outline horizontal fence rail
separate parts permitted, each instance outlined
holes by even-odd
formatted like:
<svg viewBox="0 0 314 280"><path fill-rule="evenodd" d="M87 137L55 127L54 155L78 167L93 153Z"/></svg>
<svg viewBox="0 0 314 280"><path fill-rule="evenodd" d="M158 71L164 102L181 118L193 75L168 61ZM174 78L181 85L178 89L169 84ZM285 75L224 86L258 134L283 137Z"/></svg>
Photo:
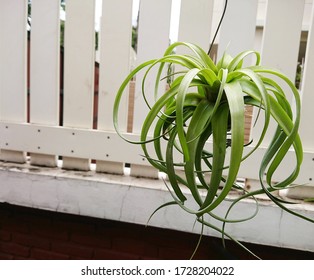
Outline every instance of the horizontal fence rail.
<svg viewBox="0 0 314 280"><path fill-rule="evenodd" d="M222 11L222 0L170 1L141 0L138 13L134 14L133 1L117 0L68 0L62 7L59 0L32 0L30 7L27 0L0 0L0 160L20 163L28 160L34 165L56 167L58 160L62 160L64 169L89 170L92 161L96 166L96 171L123 174L126 163L131 169L131 175L138 176L158 177L158 173L148 166L139 147L124 143L114 131L112 120L112 109L115 96L120 84L133 67L148 59L160 57L170 41L177 40L195 42L207 51ZM305 153L300 175L295 183L314 187L314 129L312 124L314 99L314 41L313 10L308 1L300 0L259 0L231 0L211 56L220 57L226 48L233 55L240 51L255 48L261 52L263 64L286 73L291 80L296 80L296 69L302 69L297 75L302 75L300 90L302 101L302 118L300 131ZM120 118L120 125L127 138L137 139L145 114L148 110L141 97L141 75L138 75L129 88L130 94L123 102ZM240 171L240 176L252 182L258 179L258 163L271 138L266 138L262 147L245 163ZM252 130L252 124L257 112L247 107L246 132L246 142L259 135L262 128L257 124ZM286 166L277 173L274 180L284 177L294 159L288 155ZM306 38L306 55L300 59L300 38ZM175 23L176 15L180 19ZM172 34L174 29L177 38Z"/></svg>

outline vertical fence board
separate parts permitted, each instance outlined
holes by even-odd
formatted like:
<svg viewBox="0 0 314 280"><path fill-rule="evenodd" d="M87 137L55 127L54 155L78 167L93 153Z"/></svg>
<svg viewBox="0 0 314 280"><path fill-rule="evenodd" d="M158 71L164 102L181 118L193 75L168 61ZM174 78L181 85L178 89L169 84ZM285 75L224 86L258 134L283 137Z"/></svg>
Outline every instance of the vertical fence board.
<svg viewBox="0 0 314 280"><path fill-rule="evenodd" d="M267 4L267 11L263 37L261 56L262 57L261 62L264 66L277 69L281 71L293 81L294 81L296 73L298 52L299 50L302 23L304 7L304 0L269 0ZM252 137L258 139L262 128L263 117L261 113L260 120L252 132ZM267 132L264 143L266 145L271 141L275 126L272 121ZM258 109L255 108L253 115L254 120L258 113ZM288 96L288 99L292 99L292 96Z"/></svg>
<svg viewBox="0 0 314 280"><path fill-rule="evenodd" d="M60 8L60 0L32 0L31 44L30 69L30 122L35 124L58 125L59 119L59 65L60 39L60 22L59 18ZM31 154L31 164L36 165L41 165L56 166L56 156L37 154Z"/></svg>
<svg viewBox="0 0 314 280"><path fill-rule="evenodd" d="M92 113L93 109L94 80L95 52L95 40L94 17L95 11L94 0L68 0L66 8L65 39L64 76L64 125L82 128L91 128L93 115Z"/></svg>
<svg viewBox="0 0 314 280"><path fill-rule="evenodd" d="M102 8L100 53L100 68L99 91L98 114L98 129L110 131L114 130L112 119L113 105L116 93L122 81L128 74L130 70L131 37L132 33L132 1L118 0L113 1L103 1ZM106 172L122 174L124 165L123 163L116 163L110 162L110 154L107 161L97 161L97 171L102 172ZM120 118L120 129L125 132L127 128L127 94L125 94L125 98L122 102ZM119 147L112 147L113 152L119 153Z"/></svg>
<svg viewBox="0 0 314 280"><path fill-rule="evenodd" d="M300 44L300 40L304 7L304 0L268 0L267 6L267 10L262 47L262 64L268 65L277 69L285 73L291 80L295 80L298 53Z"/></svg>
<svg viewBox="0 0 314 280"><path fill-rule="evenodd" d="M138 42L137 65L147 60L161 57L169 44L170 21L171 15L171 0L165 0L156 1L152 0L141 0L140 5L139 21ZM147 107L142 97L141 88L141 82L143 77L143 73L141 73L136 76L134 109L134 115L133 132L138 133L140 132L142 124L149 109ZM150 104L153 100L154 78L154 74L157 70L153 68L152 75L147 77L147 86L145 89L148 95L147 99ZM146 176L142 166L131 165L131 174L134 176L143 176L152 177L151 171L146 173ZM166 84L161 82L161 91L165 88ZM157 176L157 170L155 176Z"/></svg>
<svg viewBox="0 0 314 280"><path fill-rule="evenodd" d="M31 96L30 103L30 122L38 124L57 125L59 120L59 75L60 29L59 20L60 0L32 0L32 16L31 39L31 56L30 69L31 73L30 78L30 92Z"/></svg>
<svg viewBox="0 0 314 280"><path fill-rule="evenodd" d="M300 133L303 144L305 150L314 151L314 126L309 124L313 117L314 96L313 92L314 86L314 33L314 6L313 4L312 9L311 25L309 31L307 45L304 71L302 81L302 89L301 93L302 97L302 111L300 129Z"/></svg>
<svg viewBox="0 0 314 280"><path fill-rule="evenodd" d="M229 54L233 56L245 50L252 49L254 44L255 31L256 21L257 12L258 0L229 0L227 8L223 22L221 26L219 42L218 51L218 59L220 59L226 49Z"/></svg>
<svg viewBox="0 0 314 280"><path fill-rule="evenodd" d="M305 66L304 73L302 81L302 106L301 117L300 132L300 136L302 140L304 150L310 152L314 152L314 127L312 123L313 117L314 96L313 92L314 86L314 29L314 4L312 7L312 14L308 38L305 61ZM314 186L314 157L310 158L304 158L302 168L306 168L310 170L312 175L308 182L308 185Z"/></svg>
<svg viewBox="0 0 314 280"><path fill-rule="evenodd" d="M180 16L179 23L178 37L178 41L183 42L187 42L195 44L203 48L206 53L209 49L212 35L211 33L212 27L214 4L214 0L205 0L195 1L185 0L181 0ZM187 54L192 51L190 51L186 48L179 46L176 50L177 53ZM179 65L175 65L175 71L185 71L186 69ZM177 167L175 172L182 172L182 169Z"/></svg>
<svg viewBox="0 0 314 280"><path fill-rule="evenodd" d="M64 113L63 118L64 122L64 126L82 128L92 128L93 114L94 81L95 53L95 0L67 0L66 7L65 40L64 75ZM89 169L89 159L72 159L64 158L63 163L63 168L70 169Z"/></svg>
<svg viewBox="0 0 314 280"><path fill-rule="evenodd" d="M253 49L255 40L256 26L258 7L258 0L229 0L225 15L221 26L219 40L217 57L218 61L223 55L225 51L232 56L234 56L243 51ZM245 139L245 143L248 143L250 139L251 123L251 108L246 107ZM222 15L223 9L218 18L217 26ZM243 63L250 63L250 61L246 61Z"/></svg>
<svg viewBox="0 0 314 280"><path fill-rule="evenodd" d="M203 0L195 1L185 0L181 0L181 5L179 26L178 41L190 42L198 45L204 49L204 51L208 49L210 44L211 30L213 12L213 8L214 0Z"/></svg>
<svg viewBox="0 0 314 280"><path fill-rule="evenodd" d="M150 0L142 0L140 4L139 25L138 40L137 65L143 62L154 58L158 58L162 56L169 43L170 20L171 12L171 0L165 0L158 1ZM133 132L139 132L143 121L148 110L148 109L142 98L141 87L141 81L144 73L139 73L136 78L135 95L135 104L134 117ZM149 96L148 97L149 101L152 101L154 77L148 77L146 90ZM155 71L151 72L155 74Z"/></svg>
<svg viewBox="0 0 314 280"><path fill-rule="evenodd" d="M27 32L27 0L17 0L5 1L1 0L0 19L0 103L0 121L17 122L26 122L26 101L27 95L26 76ZM1 150L1 160L17 162L25 162L25 154L22 152L17 152L9 150ZM7 143L8 148L10 148L10 143Z"/></svg>

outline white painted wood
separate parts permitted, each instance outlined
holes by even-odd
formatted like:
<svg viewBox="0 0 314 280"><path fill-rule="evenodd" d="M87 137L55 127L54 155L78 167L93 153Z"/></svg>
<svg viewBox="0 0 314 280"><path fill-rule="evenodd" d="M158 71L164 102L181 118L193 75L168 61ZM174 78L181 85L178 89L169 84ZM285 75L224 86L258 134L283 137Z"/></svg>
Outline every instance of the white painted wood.
<svg viewBox="0 0 314 280"><path fill-rule="evenodd" d="M302 97L302 109L300 129L300 134L305 151L314 151L314 127L312 122L313 118L314 94L313 95L314 83L314 29L314 6L313 4L312 11L311 25L309 31L307 45L305 66L302 83L302 89L301 93ZM313 161L313 175L314 173L314 159Z"/></svg>
<svg viewBox="0 0 314 280"><path fill-rule="evenodd" d="M26 122L26 58L27 44L26 29L27 1L23 0L13 0L11 1L1 1L0 18L0 34L1 38L0 53L0 57L1 61L0 66L0 79L1 83L0 102L0 119L5 121L18 122Z"/></svg>
<svg viewBox="0 0 314 280"><path fill-rule="evenodd" d="M1 1L0 16L0 100L0 120L14 122L26 122L26 100L27 96L26 81L26 64L27 42L26 24L27 20L27 0L13 0L11 1ZM11 152L1 151L0 159L11 161L25 162L25 154L21 152Z"/></svg>
<svg viewBox="0 0 314 280"><path fill-rule="evenodd" d="M299 49L303 15L304 7L304 0L268 0L267 7L266 21L265 23L262 50L261 54L262 56L262 64L275 68L283 72L293 81L295 80L298 53Z"/></svg>
<svg viewBox="0 0 314 280"><path fill-rule="evenodd" d="M143 159L141 145L133 145L128 143L123 140L114 132L108 132L99 130L83 129L26 124L0 123L0 149L5 148L9 150L25 151L35 153L40 153L77 158L90 158L98 160L116 162L124 162L139 165L143 167L149 165L147 161ZM239 174L239 178L258 179L258 170L261 159L266 150L266 147L261 147L250 157L242 162ZM313 185L314 180L313 176L314 154L313 150L304 152L304 160L301 169L300 174L295 183L302 184ZM274 174L274 180L276 181L284 179L288 172L292 171L295 158L294 154L291 150L283 162L282 167L279 172ZM139 138L137 134L125 134L123 135L133 141ZM138 168L139 171L134 170L133 174L138 177L140 173L143 177L147 176L144 171ZM175 155L175 162L182 162L182 155ZM253 147L250 146L245 148L245 152L249 152ZM209 142L206 150L211 150ZM157 177L157 171L153 169L155 173L153 177Z"/></svg>
<svg viewBox="0 0 314 280"><path fill-rule="evenodd" d="M66 6L65 41L64 74L64 113L63 118L64 122L64 126L84 128L91 128L93 119L94 76L95 58L95 0L68 0ZM63 163L66 169L72 168L77 169L82 167L80 162L76 167L74 161L65 159ZM83 169L88 168L90 162L86 159L86 165Z"/></svg>
<svg viewBox="0 0 314 280"><path fill-rule="evenodd" d="M136 164L132 164L131 166L130 175L134 177L149 178L153 178L158 179L158 171L154 168L153 167L141 164L140 165Z"/></svg>
<svg viewBox="0 0 314 280"><path fill-rule="evenodd" d="M180 19L179 26L178 41L188 42L196 44L201 47L206 51L209 49L210 42L212 21L213 13L213 8L214 0L201 0L195 1L185 0L181 0Z"/></svg>
<svg viewBox="0 0 314 280"><path fill-rule="evenodd" d="M259 176L258 173L261 161L266 151L267 146L264 146L257 149L254 154L241 163L240 169L237 177L243 178L259 180ZM303 160L300 170L300 174L293 184L297 185L301 185L314 186L314 170L313 151L306 150L304 151ZM295 156L293 151L289 151L285 158L282 162L280 166L273 176L273 182L284 180L293 170L295 166ZM253 145L245 148L245 154L249 152L253 149Z"/></svg>
<svg viewBox="0 0 314 280"><path fill-rule="evenodd" d="M9 150L20 150L35 153L39 153L69 157L80 158L90 158L100 160L118 162L126 162L140 164L148 164L142 161L142 151L140 145L133 145L128 143L123 140L114 132L109 132L91 129L81 129L66 127L58 127L39 125L27 124L0 123L0 148L5 148ZM139 137L137 135L125 134L125 136L134 141Z"/></svg>
<svg viewBox="0 0 314 280"><path fill-rule="evenodd" d="M87 159L83 158L67 157L63 157L63 163L62 168L68 170L72 170L89 171L90 169L90 161Z"/></svg>
<svg viewBox="0 0 314 280"><path fill-rule="evenodd" d="M169 44L170 21L171 15L171 1L167 0L153 1L155 0L142 0L140 4L138 40L137 65L138 65L148 60L161 57ZM143 71L136 76L134 111L133 133L138 133L140 132L142 124L149 109L147 107L142 97L141 87L141 83L144 73ZM149 103L153 104L154 75L157 69L153 69L150 76L148 76L145 90L148 94L147 99ZM160 88L161 93L164 91L166 84L162 81ZM157 171L152 170L146 175L150 177L152 172L156 174L152 177L156 177ZM144 169L142 175L145 177Z"/></svg>
<svg viewBox="0 0 314 280"><path fill-rule="evenodd" d="M254 44L255 29L257 13L258 0L229 0L228 5L223 22L221 26L220 33L218 51L218 59L220 59L226 50L230 55L234 56L243 51L252 49Z"/></svg>
<svg viewBox="0 0 314 280"><path fill-rule="evenodd" d="M214 0L205 0L195 1L185 0L181 0L180 17L179 22L178 41L192 43L197 45L204 49L205 52L208 52L210 46L213 15L214 4ZM176 52L180 54L188 54L192 53L188 48L182 46L176 47ZM186 69L179 65L175 65L175 71L185 71ZM177 173L182 171L176 170Z"/></svg>
<svg viewBox="0 0 314 280"><path fill-rule="evenodd" d="M30 164L36 166L53 167L57 167L57 156L55 155L50 155L38 153L31 153L30 156Z"/></svg>
<svg viewBox="0 0 314 280"><path fill-rule="evenodd" d="M167 0L153 1L155 0L143 0L140 2L139 25L138 44L137 65L151 59L160 58L169 44L170 19L171 11L171 1ZM141 81L143 76L143 72L136 76L135 96L135 102L134 119L133 132L138 133L140 130L148 109L142 97L141 88ZM148 94L148 98L149 102L152 102L153 91L154 87L154 74L157 71L152 71L151 77L148 77L146 90ZM163 85L160 91L164 90Z"/></svg>
<svg viewBox="0 0 314 280"><path fill-rule="evenodd" d="M60 85L59 80L60 72L59 68L60 38L60 21L59 17L60 9L60 0L33 0L32 5L31 18L32 16L31 37L30 74L30 122L38 124L57 125L59 121L59 91ZM57 162L56 156L52 156L37 154L31 154L31 163L34 165L41 165L56 166Z"/></svg>
<svg viewBox="0 0 314 280"><path fill-rule="evenodd" d="M30 70L30 91L31 95L30 102L30 122L32 123L52 125L57 125L59 120L59 71L60 35L59 12L60 14L60 0L32 0L32 16Z"/></svg>
<svg viewBox="0 0 314 280"><path fill-rule="evenodd" d="M262 65L279 70L285 74L289 78L293 81L295 80L298 53L299 49L303 15L304 7L304 0L269 0L267 4L267 11L263 39L261 55L262 56L261 63ZM262 129L263 116L261 116L260 120L257 124L256 129L253 130L252 135L253 138L258 139L259 136ZM275 127L274 123L271 123L268 133L265 138L265 146L271 141ZM293 103L291 93L287 91L287 98ZM253 119L255 119L257 114L258 109L255 109ZM288 88L283 85L284 89Z"/></svg>
<svg viewBox="0 0 314 280"><path fill-rule="evenodd" d="M119 88L122 81L128 74L130 70L130 60L132 29L132 1L118 0L114 1L103 1L102 6L101 31L100 36L100 62L98 112L98 129L110 131L114 130L112 121L113 105L116 93ZM103 162L97 161L97 171L123 174L124 163ZM120 112L120 127L121 131L126 131L127 127L127 118L128 112L127 108L128 94L126 93L124 98L121 103ZM129 91L127 87L126 92Z"/></svg>
<svg viewBox="0 0 314 280"><path fill-rule="evenodd" d="M97 172L102 173L106 173L119 175L123 175L124 173L124 164L123 162L119 162L107 161L97 160L96 169Z"/></svg>
<svg viewBox="0 0 314 280"><path fill-rule="evenodd" d="M89 170L89 163L85 158L91 158L104 161L109 165L102 170L114 172L119 169L112 164L121 161L132 163L131 173L133 177L97 174L93 172L65 172L61 170L30 167L26 165L7 164L1 163L0 183L0 201L9 203L63 212L144 224L151 213L161 204L168 201L170 197L162 181L157 180L137 179L133 176L146 176L152 169L145 171L147 163L141 157L142 152L139 146L133 146L120 139L109 127L103 126L102 130L90 130L92 121L93 49L92 5L90 0L67 0L69 26L66 44L68 51L66 66L67 92L65 110L65 127L52 126L48 123L26 124L26 0L0 0L0 145L2 160L9 161L24 162L25 158L23 151L63 156L66 163L65 168ZM259 215L252 221L238 225L229 224L226 230L241 240L263 244L284 246L313 251L313 225L298 219L293 218L267 202L263 202ZM286 60L290 61L287 71L294 74L297 36L298 31L295 26L299 24L302 0L289 1L269 0L268 13L265 30L266 37L274 31L275 35L265 38L263 52L263 61L273 63L278 56L280 63ZM312 18L302 92L303 107L301 129L301 135L305 149L304 160L297 184L307 184L305 197L312 195L312 189L307 187L313 185L314 161L312 114L313 96L312 92L314 69L313 22ZM148 11L147 15L141 15L143 33L140 37L139 61L161 56L167 43L166 28L158 29L162 25L168 25L169 1L143 1L143 12ZM152 225L179 230L199 232L199 228L193 228L194 217L188 216L182 219L181 210L175 208L164 209L153 218ZM243 163L239 175L251 179L259 178L257 172L260 160L267 147L261 147L255 154ZM274 179L279 180L290 170L295 157L291 151L281 170ZM254 210L254 204L248 200L240 202L238 213L246 214ZM314 211L311 204L302 204L290 206L312 217ZM141 123L144 113L137 96L135 115L137 123ZM280 54L276 46L282 43L284 51ZM267 55L272 52L277 52L277 56L273 59ZM273 24L275 10L280 16ZM138 135L128 135L129 138L138 139ZM218 235L206 230L205 234ZM280 10L276 8L277 3L281 3ZM32 0L37 6L40 1ZM86 80L89 87L81 82ZM86 117L80 118L82 111ZM111 79L116 79L117 72ZM301 195L298 191L293 195ZM148 175L154 177L157 173ZM41 31L35 32L39 36Z"/></svg>
<svg viewBox="0 0 314 280"><path fill-rule="evenodd" d="M103 3L102 10L100 44L100 68L99 91L99 102L98 125L98 129L107 130L114 130L113 126L112 117L113 105L116 93L119 88L121 83L125 77L129 74L130 68L131 36L132 36L132 1L118 0L113 1L104 1ZM121 118L120 127L122 131L126 131L127 123L127 99L125 99L121 108L123 115Z"/></svg>
<svg viewBox="0 0 314 280"><path fill-rule="evenodd" d="M25 163L26 159L26 155L25 153L21 151L17 151L13 150L2 149L1 152L0 157L0 161L8 162L21 163Z"/></svg>
<svg viewBox="0 0 314 280"><path fill-rule="evenodd" d="M302 200L310 198L314 198L314 190L313 186L309 186L305 185L307 186L299 186L295 188L290 188L284 191L282 191L282 196L284 197L288 197L293 199Z"/></svg>
<svg viewBox="0 0 314 280"><path fill-rule="evenodd" d="M95 34L94 23L95 5L94 0L68 0L66 6L65 41L64 74L64 125L83 128L90 128L92 125L93 95L94 87L94 74Z"/></svg>

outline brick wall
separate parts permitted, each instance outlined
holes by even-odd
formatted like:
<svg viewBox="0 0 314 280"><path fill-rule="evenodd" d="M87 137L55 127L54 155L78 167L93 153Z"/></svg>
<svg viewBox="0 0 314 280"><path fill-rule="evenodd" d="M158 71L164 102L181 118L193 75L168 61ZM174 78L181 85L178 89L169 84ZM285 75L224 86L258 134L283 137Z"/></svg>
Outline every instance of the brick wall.
<svg viewBox="0 0 314 280"><path fill-rule="evenodd" d="M198 240L198 236L193 234L131 224L87 217L77 216L15 206L0 203L0 259L110 259L189 259ZM200 259L247 259L251 258L248 254L232 242L227 243L227 251L221 245L221 241L217 238L204 237L195 258ZM314 253L260 246L248 244L250 248L261 257L265 259L314 259Z"/></svg>

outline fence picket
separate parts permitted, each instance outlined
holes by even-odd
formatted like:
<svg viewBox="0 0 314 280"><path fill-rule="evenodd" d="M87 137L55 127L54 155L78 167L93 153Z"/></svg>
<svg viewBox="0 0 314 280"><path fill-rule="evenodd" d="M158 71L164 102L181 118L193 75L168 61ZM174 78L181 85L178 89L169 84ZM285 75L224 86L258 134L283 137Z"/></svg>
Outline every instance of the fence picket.
<svg viewBox="0 0 314 280"><path fill-rule="evenodd" d="M59 121L59 77L60 67L59 63L60 41L60 22L59 18L60 8L60 0L32 0L31 42L30 69L30 122L35 124L58 125ZM31 154L31 164L35 165L56 166L56 156L51 155Z"/></svg>
<svg viewBox="0 0 314 280"><path fill-rule="evenodd" d="M221 26L220 33L218 51L218 59L220 59L225 51L226 51L232 56L236 55L241 52L247 50L252 49L254 44L255 31L256 23L258 0L229 0L227 9Z"/></svg>
<svg viewBox="0 0 314 280"><path fill-rule="evenodd" d="M258 0L250 1L252 0L232 0L228 2L227 8L221 27L218 48L217 59L219 60L223 55L225 51L231 55L234 56L243 51L253 49L255 37L258 6ZM245 142L248 143L250 139L251 123L251 108L248 107L246 115L245 134ZM222 11L219 17L219 20L222 15ZM245 62L243 63L250 63L250 61Z"/></svg>
<svg viewBox="0 0 314 280"><path fill-rule="evenodd" d="M314 128L311 122L313 118L314 93L313 95L314 82L313 78L314 72L314 4L312 7L312 13L308 38L305 61L305 65L304 72L302 80L302 89L301 93L302 101L301 122L300 127L300 135L302 140L304 151L313 151L314 149L313 145L314 141ZM305 157L302 165L302 169L308 170L310 176L307 177L307 186L314 186L314 159L313 155L308 157Z"/></svg>
<svg viewBox="0 0 314 280"><path fill-rule="evenodd" d="M214 0L203 0L195 1L185 0L181 0L180 20L179 25L178 41L190 42L198 45L206 51L209 47L211 35L211 29L213 13L213 8Z"/></svg>
<svg viewBox="0 0 314 280"><path fill-rule="evenodd" d="M26 76L27 30L26 26L27 20L27 0L13 0L11 1L1 1L0 16L0 102L0 121L19 122L26 122L27 118L26 100L27 96L27 88L26 84L27 80ZM9 150L3 149L0 156L1 160L16 162L25 162L25 153L18 151L18 152L11 150L10 143L5 143Z"/></svg>
<svg viewBox="0 0 314 280"><path fill-rule="evenodd" d="M301 119L300 132L301 138L303 142L304 149L309 150L313 150L314 136L314 129L313 125L309 125L309 120L312 120L313 116L314 94L313 95L314 81L313 77L314 75L314 4L312 8L312 13L311 24L308 37L308 43L307 43L305 67L303 76L302 81L302 89L301 93L302 97L302 112Z"/></svg>
<svg viewBox="0 0 314 280"><path fill-rule="evenodd" d="M171 1L167 0L153 1L155 0L142 0L140 3L138 42L137 65L147 60L161 57L164 51L169 44L170 21L171 13ZM138 133L141 129L141 127L148 109L142 97L141 88L141 84L143 73L141 73L136 76L134 114L133 132ZM145 90L148 94L148 102L152 102L153 92L154 74L156 69L153 68L152 75L147 78L147 86ZM139 173L144 176L152 177L152 173L157 177L157 171L153 172L148 172L146 176L140 166L133 166L131 168L131 174L135 176ZM164 89L166 85L165 83L161 83L161 89Z"/></svg>
<svg viewBox="0 0 314 280"><path fill-rule="evenodd" d="M261 63L266 66L280 70L293 81L295 79L297 64L298 51L299 51L304 5L304 0L292 0L288 1L284 0L269 0L267 4L267 11L261 53L262 59ZM275 126L273 122L271 122L268 132L265 137L264 145L266 145L271 141ZM262 130L262 122L258 122L253 131L252 132L252 138L258 138L261 130ZM256 108L253 113L254 120L259 111ZM289 97L292 101L292 96ZM260 119L262 121L262 115Z"/></svg>
<svg viewBox="0 0 314 280"><path fill-rule="evenodd" d="M114 1L103 1L102 10L100 44L100 73L99 84L98 107L98 129L102 130L113 131L112 113L115 96L122 80L126 77L130 70L131 37L132 33L132 1L118 0ZM123 174L124 162L116 163L109 161L97 161L97 172L108 172L112 173ZM126 132L127 128L127 98L125 98L120 109L121 115L121 122L120 127L122 131ZM119 153L119 147L112 147L112 149Z"/></svg>
<svg viewBox="0 0 314 280"><path fill-rule="evenodd" d="M95 52L95 0L66 0L64 88L63 127L58 127L59 113L59 25L58 13L59 0L32 0L32 19L30 71L30 120L31 124L27 124L27 31L27 0L0 0L0 140L1 160L25 162L25 152L31 153L31 163L55 166L57 154L64 157L64 168L89 170L90 162L89 158L97 160L96 171L123 174L124 162L131 164L131 175L154 177L158 175L140 155L140 146L133 147L123 141L115 134L112 124L112 107L116 91L124 77L128 74L130 66L130 55L132 1L116 0L103 0L100 42L100 66L98 105L98 130L91 130L93 123ZM265 0L229 0L228 9L220 31L218 55L219 57L229 43L228 52L232 54L261 45L262 64L281 70L293 80L295 75L301 28L307 31L309 12L303 7L308 7L310 1L302 0L268 0L266 9ZM138 36L137 65L144 61L162 56L165 49L169 44L172 0L141 0ZM224 1L212 0L201 0L195 1L181 0L178 40L196 43L207 50L211 34L223 9L215 10ZM304 163L296 183L313 185L313 154L314 130L310 123L313 101L314 51L313 39L314 34L313 15L310 27L301 95L303 105L300 132L304 147ZM120 128L133 140L138 139L142 123L149 109L145 105L141 95L142 73L136 76L134 95L134 106L126 100L121 108ZM242 165L239 175L252 181L258 179L257 166L270 138L269 134L262 146ZM280 181L289 171L294 156L290 152L288 158L276 175ZM148 101L152 102L154 70L147 78ZM134 123L127 122L127 110L134 110ZM261 128L257 123L251 138L258 139ZM262 4L263 11L257 16L257 3ZM251 125L246 121L246 130ZM266 15L264 28L264 10ZM40 150L42 154L33 154ZM260 39L263 32L262 45Z"/></svg>
<svg viewBox="0 0 314 280"><path fill-rule="evenodd" d="M171 13L171 1L167 0L156 1L152 0L142 0L140 3L138 40L137 65L147 60L161 57L169 44L170 19ZM141 87L141 82L143 75L141 72L136 78L135 95L135 104L134 117L133 132L139 132L143 121L148 109L142 98ZM152 94L154 78L148 77L146 90L148 94L148 101L152 100L153 92Z"/></svg>
<svg viewBox="0 0 314 280"><path fill-rule="evenodd" d="M65 42L64 73L64 112L63 119L64 121L63 126L82 128L92 128L93 114L94 83L95 51L95 0L68 0L66 4ZM76 169L89 170L90 159L75 159L64 158L63 163L63 168L70 169Z"/></svg>

